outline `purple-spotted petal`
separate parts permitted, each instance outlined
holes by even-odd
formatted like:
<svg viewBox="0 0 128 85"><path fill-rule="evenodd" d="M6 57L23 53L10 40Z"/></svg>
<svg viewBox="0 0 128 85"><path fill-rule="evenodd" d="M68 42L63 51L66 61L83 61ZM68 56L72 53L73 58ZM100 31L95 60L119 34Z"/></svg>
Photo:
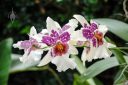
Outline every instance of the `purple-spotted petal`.
<svg viewBox="0 0 128 85"><path fill-rule="evenodd" d="M51 30L51 35L50 36L55 38L59 37L59 35L57 31L53 30Z"/></svg>
<svg viewBox="0 0 128 85"><path fill-rule="evenodd" d="M94 35L92 31L89 29L83 29L82 32L84 37L88 39L92 39Z"/></svg>
<svg viewBox="0 0 128 85"><path fill-rule="evenodd" d="M34 44L37 43L38 43L37 40L31 37L30 36L30 40L29 41Z"/></svg>
<svg viewBox="0 0 128 85"><path fill-rule="evenodd" d="M65 32L60 35L60 40L63 42L68 42L70 39L70 34L67 32Z"/></svg>
<svg viewBox="0 0 128 85"><path fill-rule="evenodd" d="M77 44L79 46L83 46L85 42L83 41L78 41Z"/></svg>
<svg viewBox="0 0 128 85"><path fill-rule="evenodd" d="M94 38L92 38L92 43L95 48L97 45L97 40L94 36Z"/></svg>
<svg viewBox="0 0 128 85"><path fill-rule="evenodd" d="M21 47L25 49L27 49L31 47L32 46L32 42L28 40L23 41L21 43Z"/></svg>
<svg viewBox="0 0 128 85"><path fill-rule="evenodd" d="M42 42L50 46L55 44L56 42L52 37L48 36L43 36Z"/></svg>
<svg viewBox="0 0 128 85"><path fill-rule="evenodd" d="M93 33L98 27L96 23L91 23L90 28L90 29Z"/></svg>
<svg viewBox="0 0 128 85"><path fill-rule="evenodd" d="M71 26L69 25L65 25L62 27L62 31L64 31L68 30Z"/></svg>

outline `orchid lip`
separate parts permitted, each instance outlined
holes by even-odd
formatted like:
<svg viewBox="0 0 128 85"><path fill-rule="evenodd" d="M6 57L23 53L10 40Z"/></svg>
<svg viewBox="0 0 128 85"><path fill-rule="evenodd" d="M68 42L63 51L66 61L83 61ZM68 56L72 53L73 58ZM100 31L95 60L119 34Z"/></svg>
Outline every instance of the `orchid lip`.
<svg viewBox="0 0 128 85"><path fill-rule="evenodd" d="M53 47L52 51L51 55L52 53L52 56L62 56L62 55L67 53L68 52L68 48L69 48L68 44L60 42L57 42L55 46Z"/></svg>

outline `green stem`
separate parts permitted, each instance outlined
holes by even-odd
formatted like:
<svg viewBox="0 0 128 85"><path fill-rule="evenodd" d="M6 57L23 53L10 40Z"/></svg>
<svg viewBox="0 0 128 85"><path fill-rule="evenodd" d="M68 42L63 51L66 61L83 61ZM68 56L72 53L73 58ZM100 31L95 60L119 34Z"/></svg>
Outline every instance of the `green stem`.
<svg viewBox="0 0 128 85"><path fill-rule="evenodd" d="M74 59L77 65L76 70L77 68L77 70L80 74L81 75L86 75L86 66L84 65L83 64L79 58L78 56L74 55L70 56ZM91 85L96 85L93 78L91 78L89 79L85 80Z"/></svg>
<svg viewBox="0 0 128 85"><path fill-rule="evenodd" d="M128 54L122 50L120 49L124 49L124 50L128 49L128 47L112 47L114 48L110 48L113 53L116 57L120 65L121 64L127 63L125 59L126 58L124 58L122 53Z"/></svg>
<svg viewBox="0 0 128 85"><path fill-rule="evenodd" d="M123 56L123 55L120 51L120 49L113 49L111 50L116 57L120 65L121 64L127 63L124 57Z"/></svg>
<svg viewBox="0 0 128 85"><path fill-rule="evenodd" d="M122 70L121 68L122 72L121 71L120 75L115 81L116 83L119 79L120 81L120 79L123 74L125 78L126 75L124 75L125 70L128 68L128 65L126 65Z"/></svg>
<svg viewBox="0 0 128 85"><path fill-rule="evenodd" d="M25 69L13 71L10 72L11 74L16 73L28 71L35 71L39 70L37 71L47 70L48 68L48 66L43 66L45 67L39 67L41 68L35 67L33 67Z"/></svg>
<svg viewBox="0 0 128 85"><path fill-rule="evenodd" d="M71 56L75 61L77 65L76 69L77 69L80 74L86 73L85 72L86 68L81 61L76 55L71 55Z"/></svg>
<svg viewBox="0 0 128 85"><path fill-rule="evenodd" d="M49 71L51 72L56 79L58 81L59 85L65 85L63 83L57 74L53 69L49 67L48 70Z"/></svg>
<svg viewBox="0 0 128 85"><path fill-rule="evenodd" d="M122 49L127 50L128 48L128 47L114 47L109 49Z"/></svg>

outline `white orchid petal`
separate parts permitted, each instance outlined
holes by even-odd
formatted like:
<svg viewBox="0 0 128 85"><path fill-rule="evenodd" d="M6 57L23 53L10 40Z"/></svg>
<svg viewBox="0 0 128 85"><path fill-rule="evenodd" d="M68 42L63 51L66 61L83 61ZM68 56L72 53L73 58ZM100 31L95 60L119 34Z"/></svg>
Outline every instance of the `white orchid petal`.
<svg viewBox="0 0 128 85"><path fill-rule="evenodd" d="M50 51L51 52L50 50L46 55L45 57L44 55L44 57L40 62L38 65L39 66L43 66L49 63L49 61L50 63L53 58L51 55Z"/></svg>
<svg viewBox="0 0 128 85"><path fill-rule="evenodd" d="M102 58L106 58L110 57L112 53L107 47L107 42L104 42L104 44L96 48L94 59Z"/></svg>
<svg viewBox="0 0 128 85"><path fill-rule="evenodd" d="M104 44L96 48L95 54L92 56L94 56L93 59L97 59L106 58L110 57L112 54L112 53L107 47L107 42L104 42Z"/></svg>
<svg viewBox="0 0 128 85"><path fill-rule="evenodd" d="M68 26L69 25L72 27L77 27L78 25L78 21L76 19L73 19L69 20Z"/></svg>
<svg viewBox="0 0 128 85"><path fill-rule="evenodd" d="M48 33L48 30L46 29L42 29L42 31L40 33L44 35Z"/></svg>
<svg viewBox="0 0 128 85"><path fill-rule="evenodd" d="M52 29L56 30L61 28L59 24L55 21L49 17L48 17L46 21L47 26L46 24L48 32L51 32Z"/></svg>
<svg viewBox="0 0 128 85"><path fill-rule="evenodd" d="M86 24L89 25L89 24L85 18L83 16L79 15L74 15L73 17L77 19L81 24L84 28L85 23Z"/></svg>
<svg viewBox="0 0 128 85"><path fill-rule="evenodd" d="M91 61L94 59L95 55L97 49L96 48L92 46L92 43L90 46L90 49L86 48L84 48L81 59L83 60L83 63L86 61L90 62ZM87 51L88 51L88 52L87 53ZM84 54L84 52L85 52L85 53Z"/></svg>
<svg viewBox="0 0 128 85"><path fill-rule="evenodd" d="M90 50L87 56L87 61L92 61L94 59L94 55L95 55L97 49L94 47L93 47L92 43L90 46Z"/></svg>
<svg viewBox="0 0 128 85"><path fill-rule="evenodd" d="M29 51L25 51L22 57L19 58L21 62L25 63L26 61L27 63Z"/></svg>
<svg viewBox="0 0 128 85"><path fill-rule="evenodd" d="M54 21L56 26L56 28L61 29L61 27L58 22Z"/></svg>
<svg viewBox="0 0 128 85"><path fill-rule="evenodd" d="M68 49L69 53L70 54L77 55L78 54L78 50L72 45L69 44L69 51Z"/></svg>
<svg viewBox="0 0 128 85"><path fill-rule="evenodd" d="M86 57L87 57L87 53L86 52L87 48L84 48L84 49L82 53L81 60L83 61L83 65L85 65Z"/></svg>
<svg viewBox="0 0 128 85"><path fill-rule="evenodd" d="M70 55L65 55L65 56L61 56L55 57L52 61L52 63L56 65L57 67L58 72L65 71L68 69L75 69L76 65L76 64L73 59L71 59L67 57L65 57Z"/></svg>
<svg viewBox="0 0 128 85"><path fill-rule="evenodd" d="M13 44L13 47L16 48L23 49L21 46L21 42L23 41L19 41L15 44Z"/></svg>
<svg viewBox="0 0 128 85"><path fill-rule="evenodd" d="M90 22L91 23L95 23L98 27L98 23L91 19Z"/></svg>
<svg viewBox="0 0 128 85"><path fill-rule="evenodd" d="M43 52L43 50L36 50L29 52L27 49L27 52L26 50L24 54L21 58L20 56L20 61L24 63L30 63L39 61L41 58L41 56Z"/></svg>
<svg viewBox="0 0 128 85"><path fill-rule="evenodd" d="M104 56L103 54L104 57L102 58L107 58L111 56L112 54L112 52L108 49L107 48L103 50L106 50L102 52L104 52Z"/></svg>
<svg viewBox="0 0 128 85"><path fill-rule="evenodd" d="M108 48L108 44L109 43L105 42L104 43L102 46L102 54L103 58L106 58L111 56L112 54L112 53ZM112 43L111 45L113 45Z"/></svg>
<svg viewBox="0 0 128 85"><path fill-rule="evenodd" d="M37 32L34 26L32 26L30 30L30 35L29 33L30 37L31 37L38 34L37 33Z"/></svg>
<svg viewBox="0 0 128 85"><path fill-rule="evenodd" d="M105 48L107 47L103 45L97 49L97 52L96 56L98 56L94 59L103 58L107 58L111 56L112 52L107 48Z"/></svg>
<svg viewBox="0 0 128 85"><path fill-rule="evenodd" d="M98 31L103 33L104 36L108 30L107 26L105 25L99 25L98 30Z"/></svg>
<svg viewBox="0 0 128 85"><path fill-rule="evenodd" d="M103 53L101 52L104 52L103 47L104 46L98 46L100 47L96 48L96 51L94 56L93 59L96 59L104 57L103 55L102 57Z"/></svg>
<svg viewBox="0 0 128 85"><path fill-rule="evenodd" d="M47 29L43 29L41 32L31 37L35 39L36 39L37 42L41 42L43 36L47 33L48 33Z"/></svg>
<svg viewBox="0 0 128 85"><path fill-rule="evenodd" d="M36 40L37 42L41 42L42 38L43 35L41 34L37 34L37 35L30 37Z"/></svg>
<svg viewBox="0 0 128 85"><path fill-rule="evenodd" d="M42 53L43 55L43 49L37 49L32 51L31 51L29 55L29 56L33 58L34 61L39 61L41 58Z"/></svg>
<svg viewBox="0 0 128 85"><path fill-rule="evenodd" d="M76 41L76 42L79 41L87 41L87 39L83 37L82 32L82 30L79 30L72 32L71 36L71 40Z"/></svg>
<svg viewBox="0 0 128 85"><path fill-rule="evenodd" d="M69 20L69 22L65 25L69 25L70 27L68 30L68 32L71 34L74 30L75 32L75 28L78 27L78 21L76 19L73 19Z"/></svg>

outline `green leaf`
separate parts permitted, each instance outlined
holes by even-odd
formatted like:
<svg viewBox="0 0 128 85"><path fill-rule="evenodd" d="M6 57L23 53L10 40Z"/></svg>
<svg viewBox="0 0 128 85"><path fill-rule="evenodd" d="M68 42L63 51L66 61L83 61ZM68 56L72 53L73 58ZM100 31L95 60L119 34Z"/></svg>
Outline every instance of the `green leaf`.
<svg viewBox="0 0 128 85"><path fill-rule="evenodd" d="M71 55L71 56L75 61L77 65L76 69L77 69L80 74L83 74L84 73L86 69L84 65L83 67L83 64L79 58L77 58L79 57L75 55Z"/></svg>
<svg viewBox="0 0 128 85"><path fill-rule="evenodd" d="M16 29L19 29L21 25L19 21L18 20L14 20L13 24L12 22L9 22L7 25L8 30L10 28Z"/></svg>
<svg viewBox="0 0 128 85"><path fill-rule="evenodd" d="M109 57L111 58L107 58L99 61L93 64L89 67L87 68L84 75L82 76L83 80L83 81L87 79L92 78L96 76L102 72L113 67L118 66L120 65L117 60L116 57ZM126 55L125 58L127 61L128 63L128 58Z"/></svg>
<svg viewBox="0 0 128 85"><path fill-rule="evenodd" d="M110 48L112 52L116 57L119 63L122 64L127 63L125 59L126 58L124 58L122 53L123 53L127 54L122 50L120 49L128 49L127 47L112 47L114 48ZM113 43L113 42L110 38L106 37L106 40L111 43Z"/></svg>
<svg viewBox="0 0 128 85"><path fill-rule="evenodd" d="M10 38L8 39L7 39L1 42L0 45L0 85L7 85L8 78L9 72L11 61L11 50L12 42L13 42L11 38Z"/></svg>
<svg viewBox="0 0 128 85"><path fill-rule="evenodd" d="M126 62L124 57L123 56L123 55L119 49L112 49L113 54L115 55L117 59L120 64L125 64Z"/></svg>
<svg viewBox="0 0 128 85"><path fill-rule="evenodd" d="M30 26L28 25L29 26L25 26L20 32L21 34L25 34L29 33L30 29Z"/></svg>
<svg viewBox="0 0 128 85"><path fill-rule="evenodd" d="M91 85L86 81L82 82L80 79L80 75L76 74L74 74L74 78L73 85Z"/></svg>
<svg viewBox="0 0 128 85"><path fill-rule="evenodd" d="M96 84L93 78L87 79L89 80L81 81L83 79L79 79L81 78L80 75L76 74L74 76L74 81L73 85L96 85ZM80 74L83 74L86 70L86 68L81 61L78 56L74 55L71 55L71 56L75 61L77 65L76 69L77 69Z"/></svg>
<svg viewBox="0 0 128 85"><path fill-rule="evenodd" d="M73 85L103 85L99 83L96 83L94 79L89 79L84 81L80 81L82 80L80 75L76 74L74 74L74 80Z"/></svg>
<svg viewBox="0 0 128 85"><path fill-rule="evenodd" d="M114 85L121 84L121 85L125 83L128 79L128 65L125 65L124 68L120 69L117 73L114 79Z"/></svg>
<svg viewBox="0 0 128 85"><path fill-rule="evenodd" d="M128 41L128 36L127 38L128 34L128 24L125 23L117 20L104 18L102 19L95 19L93 20L100 24L102 24L108 26L110 32L111 32L121 38L125 40L126 41Z"/></svg>

